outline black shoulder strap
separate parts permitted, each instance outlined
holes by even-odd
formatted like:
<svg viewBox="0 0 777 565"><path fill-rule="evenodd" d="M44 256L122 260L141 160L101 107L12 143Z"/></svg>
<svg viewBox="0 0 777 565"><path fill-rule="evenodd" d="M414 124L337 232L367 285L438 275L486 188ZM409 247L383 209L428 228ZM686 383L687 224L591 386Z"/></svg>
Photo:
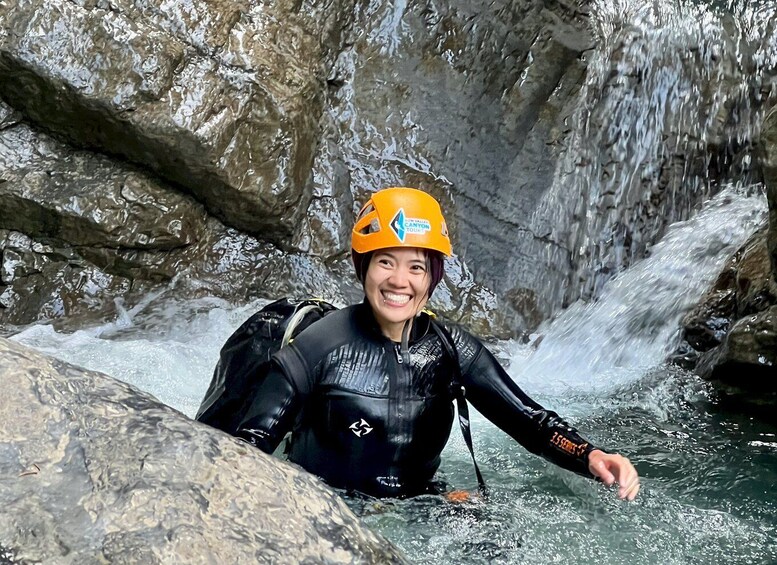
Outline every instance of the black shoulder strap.
<svg viewBox="0 0 777 565"><path fill-rule="evenodd" d="M487 496L487 488L476 461L471 435L468 405L466 399L466 390L462 382L461 371L458 354L452 337L447 329L433 319L431 319L431 325L438 336L447 354L453 362L453 369L454 373L452 381L453 389L457 404L458 417L463 437L471 455L478 483L478 487L480 492L483 496Z"/></svg>

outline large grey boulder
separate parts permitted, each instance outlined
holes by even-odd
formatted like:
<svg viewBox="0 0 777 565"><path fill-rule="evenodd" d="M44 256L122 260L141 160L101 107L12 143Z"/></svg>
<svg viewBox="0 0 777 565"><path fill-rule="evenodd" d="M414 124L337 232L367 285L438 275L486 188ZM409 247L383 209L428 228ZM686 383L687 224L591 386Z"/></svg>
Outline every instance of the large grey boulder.
<svg viewBox="0 0 777 565"><path fill-rule="evenodd" d="M157 564L166 563L406 563L400 553L379 536L364 527L335 493L314 477L215 430L192 421L144 393L104 375L74 367L0 338L0 363L4 392L0 399L0 562L40 562L64 564L131 563Z"/></svg>

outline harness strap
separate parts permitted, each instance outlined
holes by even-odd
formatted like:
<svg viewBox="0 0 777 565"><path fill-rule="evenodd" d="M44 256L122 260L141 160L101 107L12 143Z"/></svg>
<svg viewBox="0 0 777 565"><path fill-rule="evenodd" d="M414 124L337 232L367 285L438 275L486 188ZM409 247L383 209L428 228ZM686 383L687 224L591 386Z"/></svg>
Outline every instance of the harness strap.
<svg viewBox="0 0 777 565"><path fill-rule="evenodd" d="M446 328L439 324L433 319L431 319L431 326L440 339L443 346L447 354L453 362L453 377L452 382L454 395L456 400L459 423L465 443L471 455L478 483L478 488L480 492L484 497L488 494L487 487L477 464L475 456L471 434L468 404L466 400L466 389L462 383L461 367L460 367L458 354L452 337Z"/></svg>
<svg viewBox="0 0 777 565"><path fill-rule="evenodd" d="M286 328L283 334L280 347L284 347L290 343L293 339L293 334L296 328L308 313L314 310L321 310L321 306L318 304L306 304L303 306L301 305L296 307L294 312L287 322Z"/></svg>

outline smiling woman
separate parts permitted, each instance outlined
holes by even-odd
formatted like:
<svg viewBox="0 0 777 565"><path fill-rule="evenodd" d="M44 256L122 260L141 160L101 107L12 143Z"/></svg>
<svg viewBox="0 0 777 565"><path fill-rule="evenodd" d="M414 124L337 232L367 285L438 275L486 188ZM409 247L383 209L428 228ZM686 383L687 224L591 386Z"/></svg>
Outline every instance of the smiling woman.
<svg viewBox="0 0 777 565"><path fill-rule="evenodd" d="M247 407L236 434L266 452L273 452L287 433L292 431L288 458L334 486L377 496L410 496L442 490L433 480L454 421L453 399L459 401L460 417L467 406L462 394L486 417L532 452L541 455L567 469L609 484L619 483L619 497L633 501L640 487L636 471L627 458L597 449L556 414L535 403L516 384L479 340L456 325L436 321L422 310L443 275L444 255L452 254L448 231L438 201L422 191L410 188L391 188L375 192L358 215L352 234L352 254L356 274L364 288L365 302L332 313L308 327L272 357L272 366Z"/></svg>
<svg viewBox="0 0 777 565"><path fill-rule="evenodd" d="M430 281L427 264L428 260L423 250L409 248L391 248L376 252L371 258L363 284L366 298L371 306L376 320L384 335L397 342L401 341L402 329L406 322L410 321L423 309L429 298Z"/></svg>

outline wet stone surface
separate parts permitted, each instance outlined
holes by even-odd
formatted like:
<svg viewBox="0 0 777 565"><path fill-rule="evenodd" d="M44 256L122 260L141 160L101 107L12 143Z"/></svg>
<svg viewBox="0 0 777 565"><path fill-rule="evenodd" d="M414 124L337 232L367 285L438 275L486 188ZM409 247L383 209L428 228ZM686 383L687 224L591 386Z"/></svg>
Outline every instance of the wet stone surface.
<svg viewBox="0 0 777 565"><path fill-rule="evenodd" d="M327 57L337 49L340 30L347 25L350 9L332 11L340 17L321 16L340 5L335 1L322 6L302 6L286 1L251 7L219 2L199 3L193 11L165 2L118 2L107 5L56 0L52 2L5 2L0 10L0 66L6 78L0 87L0 95L31 119L81 144L99 148L143 165L190 191L209 211L227 223L250 232L276 238L291 232L289 220L304 214L304 191L316 143Z"/></svg>
<svg viewBox="0 0 777 565"><path fill-rule="evenodd" d="M335 493L314 477L211 428L195 422L124 383L43 356L0 337L0 371L9 390L0 400L0 414L7 423L0 430L0 561L74 564L112 562L169 563L173 562L264 563L407 563L400 553L384 539L365 528Z"/></svg>

